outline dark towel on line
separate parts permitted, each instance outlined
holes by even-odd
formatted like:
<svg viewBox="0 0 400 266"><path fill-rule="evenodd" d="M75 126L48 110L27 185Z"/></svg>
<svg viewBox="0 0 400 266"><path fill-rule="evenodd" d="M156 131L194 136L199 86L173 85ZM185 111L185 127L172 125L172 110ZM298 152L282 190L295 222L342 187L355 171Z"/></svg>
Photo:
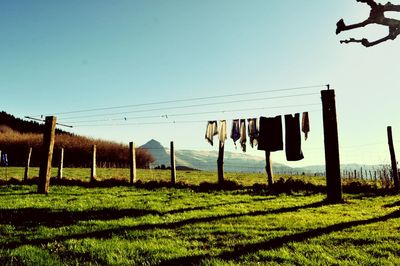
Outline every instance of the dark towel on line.
<svg viewBox="0 0 400 266"><path fill-rule="evenodd" d="M305 136L305 140L307 140L309 131L310 131L310 127L309 120L308 112L303 112L302 117L302 132L304 132Z"/></svg>
<svg viewBox="0 0 400 266"><path fill-rule="evenodd" d="M259 124L258 148L258 150L273 151L283 150L282 124L281 116L272 117L268 118L264 117L260 117Z"/></svg>
<svg viewBox="0 0 400 266"><path fill-rule="evenodd" d="M251 118L249 119L248 120L248 135L250 140L250 144L252 148L256 145L258 144L258 142L257 140L259 135L259 131L257 127L257 119L255 118Z"/></svg>
<svg viewBox="0 0 400 266"><path fill-rule="evenodd" d="M298 161L304 158L301 148L301 144L300 123L300 116L297 112L294 116L290 115L285 115L285 145L286 157L288 161Z"/></svg>
<svg viewBox="0 0 400 266"><path fill-rule="evenodd" d="M240 136L240 126L239 119L236 119L232 121L231 138L232 138L235 145L236 148L236 141L239 140Z"/></svg>

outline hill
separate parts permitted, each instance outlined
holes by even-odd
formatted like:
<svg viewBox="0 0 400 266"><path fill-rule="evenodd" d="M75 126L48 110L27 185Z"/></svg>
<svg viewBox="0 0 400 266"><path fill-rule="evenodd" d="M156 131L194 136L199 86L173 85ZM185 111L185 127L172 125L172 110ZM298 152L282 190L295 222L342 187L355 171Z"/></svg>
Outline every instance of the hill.
<svg viewBox="0 0 400 266"><path fill-rule="evenodd" d="M14 117L14 116L3 111L1 111L0 114L0 127L1 125L3 129L3 131L5 127L21 133L43 133L43 128L42 124L39 123L34 121L29 121ZM72 134L62 130L58 129L56 129L56 133L61 134L68 134L72 135Z"/></svg>
<svg viewBox="0 0 400 266"><path fill-rule="evenodd" d="M175 151L177 167L185 167L207 171L217 171L217 166L216 161L219 154L215 151L180 150L179 150ZM238 153L225 151L224 158L224 170L228 172L265 172L265 159L262 157L255 156L244 153ZM152 139L140 147L147 149L151 153L154 158L154 165L159 166L163 165L170 166L170 156L169 149L162 146L162 144L156 140ZM282 164L274 162L273 165L273 169L274 173L313 174L317 173L322 175L325 171L325 165L314 165L302 167L292 167ZM341 170L350 172L355 170L359 173L362 169L364 176L370 175L370 173L384 168L384 165L372 165L350 164L341 164Z"/></svg>
<svg viewBox="0 0 400 266"><path fill-rule="evenodd" d="M53 163L55 166L58 162L58 158L61 148L65 149L64 158L64 163L65 167L86 167L90 165L91 159L92 145L97 145L97 159L99 167L105 165L116 167L126 167L127 165L129 156L128 145L114 142L96 139L76 135L57 129L54 150ZM9 164L13 166L21 166L25 164L28 151L31 146L32 150L31 166L39 166L42 142L42 135L43 125L35 122L31 122L16 118L4 112L1 112L0 121L0 150L8 155ZM145 168L154 160L147 150L138 148L136 151L136 159L137 167L141 168Z"/></svg>
<svg viewBox="0 0 400 266"><path fill-rule="evenodd" d="M177 167L182 166L207 171L215 171L217 168L217 161L218 153L214 151L179 150L175 151ZM224 158L224 170L230 172L263 172L265 168L265 158L254 156L248 154L225 151ZM147 149L151 153L155 160L154 165L163 165L170 166L170 150L162 146L160 142L153 139L140 147ZM274 163L274 172L288 172L293 171L293 168L278 163Z"/></svg>

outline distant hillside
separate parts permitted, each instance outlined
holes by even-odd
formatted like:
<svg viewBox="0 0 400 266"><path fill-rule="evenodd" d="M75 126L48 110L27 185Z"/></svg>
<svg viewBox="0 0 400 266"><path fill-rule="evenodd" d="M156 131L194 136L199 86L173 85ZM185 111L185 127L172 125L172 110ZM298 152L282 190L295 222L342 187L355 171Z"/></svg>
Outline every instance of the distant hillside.
<svg viewBox="0 0 400 266"><path fill-rule="evenodd" d="M127 166L129 156L128 145L119 143L80 136L65 132L57 129L54 150L53 165L57 165L61 148L64 148L64 165L67 167L84 167L90 165L92 156L92 146L94 143L97 147L97 158L98 166L106 165L116 167L123 167ZM43 134L42 131L43 126L35 122L25 121L14 117L1 111L0 128L0 149L3 153L7 153L10 165L17 166L21 166L25 164L28 151L31 146L32 150L31 166L39 166ZM138 168L146 168L154 160L147 150L138 148L136 151L136 162Z"/></svg>
<svg viewBox="0 0 400 266"><path fill-rule="evenodd" d="M158 165L159 166L163 165L168 166L170 165L170 154L161 144L161 143L153 139L152 139L145 144L139 147L148 150L149 152L154 158L155 159L154 164Z"/></svg>
<svg viewBox="0 0 400 266"><path fill-rule="evenodd" d="M217 167L217 162L218 152L214 151L177 150L175 151L176 159L176 165L207 171L216 171ZM224 170L230 172L263 172L265 168L265 158L254 156L244 153L238 153L225 151L224 160ZM153 139L140 147L147 149L151 153L155 160L153 165L161 165L170 166L170 156L169 149L165 148L157 141ZM275 172L291 172L293 169L282 164L274 163L273 166Z"/></svg>
<svg viewBox="0 0 400 266"><path fill-rule="evenodd" d="M181 150L175 150L176 162L177 167L185 167L207 171L217 171L217 163L218 151ZM231 152L225 151L224 158L224 170L228 172L265 172L265 158L251 155L240 152ZM153 139L140 147L150 150L149 151L155 159L153 165L156 166L166 165L166 167L170 166L170 157L169 148L163 147L161 143ZM317 165L293 168L286 165L274 162L273 165L273 170L275 173L300 174L313 174L317 173L322 175L325 171L325 165ZM341 164L341 170L352 171L356 170L371 171L382 169L383 165Z"/></svg>
<svg viewBox="0 0 400 266"><path fill-rule="evenodd" d="M0 115L0 126L6 126L11 129L18 132L23 133L43 133L43 125L37 122L33 121L24 120L19 118L17 118L1 110ZM56 133L63 134L72 134L65 131L58 129L56 129Z"/></svg>

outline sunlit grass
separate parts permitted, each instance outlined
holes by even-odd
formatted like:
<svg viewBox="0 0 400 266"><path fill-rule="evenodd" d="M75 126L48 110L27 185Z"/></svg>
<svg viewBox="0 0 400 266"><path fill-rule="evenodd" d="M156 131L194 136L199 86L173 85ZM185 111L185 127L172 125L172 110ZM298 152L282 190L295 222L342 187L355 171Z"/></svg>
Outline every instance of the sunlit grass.
<svg viewBox="0 0 400 266"><path fill-rule="evenodd" d="M323 201L326 195L318 194L306 196L302 194L286 195L270 195L237 190L231 191L195 192L189 189L160 188L151 190L132 187L88 188L73 186L52 186L48 196L36 194L36 186L10 185L0 187L0 265L156 265L161 264L172 265L233 265L276 264L310 265L319 264L362 265L400 265L399 253L400 247L400 216L399 212L400 200L398 196L375 197L362 197L358 195L345 195L345 204L326 205ZM215 175L203 176L199 173L192 173L202 180L216 178Z"/></svg>

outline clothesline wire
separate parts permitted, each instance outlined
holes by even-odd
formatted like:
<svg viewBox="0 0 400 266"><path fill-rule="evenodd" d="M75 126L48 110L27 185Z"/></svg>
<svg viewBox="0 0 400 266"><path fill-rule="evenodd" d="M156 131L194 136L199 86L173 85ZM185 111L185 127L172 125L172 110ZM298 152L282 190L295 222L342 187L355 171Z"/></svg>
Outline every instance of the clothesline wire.
<svg viewBox="0 0 400 266"><path fill-rule="evenodd" d="M179 106L174 106L157 108L137 110L131 111L112 113L107 113L87 115L82 116L66 117L61 120L67 122L67 120L72 119L86 118L103 116L122 115L134 113L143 113L147 112L167 110L180 109L209 106L216 105L221 105L234 103L249 102L277 99L289 98L307 96L318 95L318 93L302 93L304 94L299 94L279 96L260 98L254 98L238 100L227 101L221 102L205 103L189 105Z"/></svg>
<svg viewBox="0 0 400 266"><path fill-rule="evenodd" d="M307 86L291 87L278 89L244 92L246 93L239 93L219 95L210 96L202 97L198 97L182 99L171 100L151 102L138 104L124 105L107 107L103 107L77 110L61 112L52 113L36 115L31 115L34 117L39 117L51 115L60 115L89 112L109 110L136 107L155 105L162 104L195 101L220 98L240 96L252 94L261 94L274 92L291 91L306 89L318 88L327 86L329 85L310 85L312 86Z"/></svg>
<svg viewBox="0 0 400 266"><path fill-rule="evenodd" d="M124 123L104 124L90 124L74 125L74 128L83 127L101 127L120 126L130 126L134 125L138 126L143 125L151 125L180 124L190 124L205 123L209 121L210 120L189 120L185 121L176 120L172 121L164 121L152 122L132 123ZM320 109L315 109L317 110L311 110L307 112L309 113L315 112L319 112L322 110Z"/></svg>
<svg viewBox="0 0 400 266"><path fill-rule="evenodd" d="M168 117L171 117L188 116L205 114L224 113L239 112L246 111L250 111L270 109L278 109L294 107L315 106L320 105L320 103L309 103L307 104L284 105L278 106L263 107L255 108L232 109L230 110L220 110L201 112L181 113L157 115L142 116L130 117L118 118L104 119L88 120L84 120L68 122L69 124L88 123L94 122L117 121L137 119L160 118L164 118L168 119Z"/></svg>

